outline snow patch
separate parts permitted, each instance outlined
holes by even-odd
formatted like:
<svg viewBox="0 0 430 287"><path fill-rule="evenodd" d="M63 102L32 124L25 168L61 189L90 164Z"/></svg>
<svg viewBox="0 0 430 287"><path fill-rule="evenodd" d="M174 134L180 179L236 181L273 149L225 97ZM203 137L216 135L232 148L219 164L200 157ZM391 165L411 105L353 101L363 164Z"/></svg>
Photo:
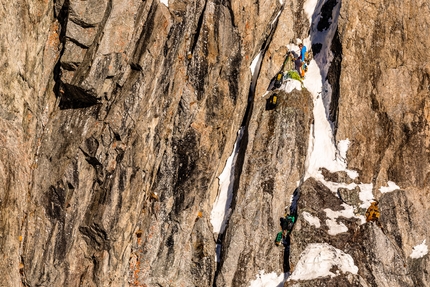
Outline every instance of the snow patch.
<svg viewBox="0 0 430 287"><path fill-rule="evenodd" d="M321 227L320 226L320 219L317 217L316 217L305 211L303 212L302 213L303 217L310 225L314 225L317 228Z"/></svg>
<svg viewBox="0 0 430 287"><path fill-rule="evenodd" d="M360 199L363 203L359 206L362 208L363 208L367 209L375 199L374 198L372 190L373 190L373 184L361 184L359 185L361 192L360 190L359 197Z"/></svg>
<svg viewBox="0 0 430 287"><path fill-rule="evenodd" d="M261 61L261 54L263 53L259 52L255 58L253 60L250 67L251 72L252 76L254 76L256 69L257 65L258 66Z"/></svg>
<svg viewBox="0 0 430 287"><path fill-rule="evenodd" d="M168 7L169 5L168 4L168 0L160 0L160 2L164 4L164 5Z"/></svg>
<svg viewBox="0 0 430 287"><path fill-rule="evenodd" d="M279 17L282 11L283 10L280 10L274 20L272 21L271 26L273 26L275 24ZM281 0L279 1L281 5L284 4L280 2L283 0Z"/></svg>
<svg viewBox="0 0 430 287"><path fill-rule="evenodd" d="M324 209L325 212L327 217L335 219L340 217L351 218L355 217L353 207L345 203L343 203L340 205L344 207L344 210L336 211L334 211L330 209Z"/></svg>
<svg viewBox="0 0 430 287"><path fill-rule="evenodd" d="M395 190L400 189L400 187L393 182L392 181L388 181L388 183L387 181L388 187L380 187L380 189L379 189L381 193L385 193L394 191Z"/></svg>
<svg viewBox="0 0 430 287"><path fill-rule="evenodd" d="M325 180L320 170L314 177L322 183L327 187L335 194L337 195L337 192L339 188L345 188L351 190L358 186L360 188L359 197L362 203L359 208L363 208L367 209L370 205L373 200L374 202L374 198L372 190L373 190L373 185L372 183L368 184L363 183L359 184L353 183L350 184L333 182L325 181Z"/></svg>
<svg viewBox="0 0 430 287"><path fill-rule="evenodd" d="M334 277L340 274L340 271L344 273L349 272L356 275L358 271L358 266L355 266L353 258L348 254L326 243L313 243L308 245L302 253L294 271L288 279L288 281L293 280L310 280L329 276ZM335 273L330 271L334 267L338 267Z"/></svg>
<svg viewBox="0 0 430 287"><path fill-rule="evenodd" d="M243 134L244 128L242 127L238 132L237 138L230 156L227 160L225 167L223 171L219 177L219 189L220 191L214 203L213 208L211 214L210 220L213 227L213 232L219 234L224 232L226 223L230 215L230 207L232 199L233 193L234 171L236 156L238 152L239 148L238 144L241 139Z"/></svg>
<svg viewBox="0 0 430 287"><path fill-rule="evenodd" d="M292 79L287 79L282 85L282 86L278 89L283 90L287 93L289 93L295 89L299 90L299 92L302 88L302 84L300 81Z"/></svg>
<svg viewBox="0 0 430 287"><path fill-rule="evenodd" d="M338 148L340 156L344 159L346 159L346 153L349 147L350 143L349 139L345 139L347 140L342 140L338 142Z"/></svg>
<svg viewBox="0 0 430 287"><path fill-rule="evenodd" d="M324 209L328 218L326 221L326 223L329 228L329 229L328 233L333 236L348 231L348 228L341 222L337 222L336 219L340 217L349 218L353 218L357 216L355 216L353 207L347 204L343 203L344 210L338 211L334 211L330 209Z"/></svg>
<svg viewBox="0 0 430 287"><path fill-rule="evenodd" d="M326 225L329 227L328 234L334 236L338 234L343 233L348 231L348 228L341 222L337 222L336 220L332 219L327 219L326 221Z"/></svg>
<svg viewBox="0 0 430 287"><path fill-rule="evenodd" d="M309 141L305 179L316 176L320 167L325 167L332 172L346 170L346 160L338 155L346 152L342 144L343 151L337 151L333 135L333 129L332 124L328 119L328 109L331 99L331 88L326 78L333 56L330 48L333 37L337 27L337 23L340 5L340 1L333 10L332 22L329 28L319 32L316 25L321 14L321 8L324 1L311 0L307 0L304 5L304 10L311 24L310 31L310 36L303 41L309 50L312 43L317 44L321 44L321 50L314 57L308 67L308 71L305 76L304 85L308 91L312 94L314 102L314 122Z"/></svg>
<svg viewBox="0 0 430 287"><path fill-rule="evenodd" d="M423 257L424 255L428 254L428 248L426 244L426 239L424 239L422 243L414 247L413 248L412 252L410 256L411 258L416 259Z"/></svg>
<svg viewBox="0 0 430 287"><path fill-rule="evenodd" d="M312 24L312 20L313 14L315 10L318 0L309 0L304 3L303 8L308 18L310 24L311 22Z"/></svg>
<svg viewBox="0 0 430 287"><path fill-rule="evenodd" d="M264 270L263 270L258 273L257 278L258 279L252 280L249 287L280 287L284 286L284 280L287 276L287 273L282 274L278 275L274 272L266 274Z"/></svg>

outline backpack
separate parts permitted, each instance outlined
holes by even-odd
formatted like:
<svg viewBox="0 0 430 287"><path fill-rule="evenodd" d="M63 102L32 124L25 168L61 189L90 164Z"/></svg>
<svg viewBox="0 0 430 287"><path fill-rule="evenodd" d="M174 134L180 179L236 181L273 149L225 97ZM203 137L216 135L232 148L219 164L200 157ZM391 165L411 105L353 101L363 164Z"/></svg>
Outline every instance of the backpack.
<svg viewBox="0 0 430 287"><path fill-rule="evenodd" d="M277 94L272 94L269 99L269 103L272 105L276 106L277 102Z"/></svg>
<svg viewBox="0 0 430 287"><path fill-rule="evenodd" d="M266 101L266 110L272 110L276 108L277 104L278 97L276 93L273 93Z"/></svg>
<svg viewBox="0 0 430 287"><path fill-rule="evenodd" d="M277 75L274 83L274 87L277 88L281 87L283 78L283 72L279 72Z"/></svg>

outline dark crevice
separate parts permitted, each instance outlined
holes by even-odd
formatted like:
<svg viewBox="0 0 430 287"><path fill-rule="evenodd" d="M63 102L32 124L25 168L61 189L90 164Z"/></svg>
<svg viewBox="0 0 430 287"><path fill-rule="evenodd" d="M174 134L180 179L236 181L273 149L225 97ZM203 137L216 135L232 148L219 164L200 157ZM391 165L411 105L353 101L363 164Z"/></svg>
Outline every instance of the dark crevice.
<svg viewBox="0 0 430 287"><path fill-rule="evenodd" d="M71 18L70 20L76 24L84 28L92 28L97 27L98 24L93 24L87 23L79 19L75 18Z"/></svg>
<svg viewBox="0 0 430 287"><path fill-rule="evenodd" d="M248 97L248 105L242 122L242 126L248 127L249 122L252 114L254 95L255 97L255 88L256 84L260 71L261 66L261 62L260 61L260 66L256 67L254 73L253 78L251 82ZM260 51L261 51L260 59L262 60L268 47L271 42L272 38L277 26L279 17L272 26L269 34L266 39L263 43ZM282 14L283 8L284 10L284 5L282 5L280 9ZM247 127L245 130L245 135L247 132ZM273 14L276 15L277 13Z"/></svg>
<svg viewBox="0 0 430 287"><path fill-rule="evenodd" d="M293 191L292 201L291 205L289 209L289 215L293 215L295 219L291 226L287 232L286 236L282 240L282 244L284 247L284 251L283 272L288 274L291 270L290 261L290 236L293 229L296 221L297 221L298 213L297 207L298 205L298 201L300 197L300 187L298 187Z"/></svg>
<svg viewBox="0 0 430 287"><path fill-rule="evenodd" d="M147 52L147 48L150 43L149 39L154 32L155 23L155 19L157 7L154 1L150 8L147 19L144 24L145 26L141 33L139 37L138 42L134 51L130 65L132 69L139 71L144 70L140 63L140 59L145 52Z"/></svg>
<svg viewBox="0 0 430 287"><path fill-rule="evenodd" d="M339 107L338 107L340 95L340 77L341 73L342 53L342 45L340 41L338 30L336 30L331 46L331 50L333 54L333 59L330 65L327 76L328 81L332 89L332 93L331 98L329 109L329 120L333 123L334 127L333 133L335 137L336 136L338 120L338 113Z"/></svg>
<svg viewBox="0 0 430 287"><path fill-rule="evenodd" d="M194 51L198 41L200 35L200 31L202 30L204 14L205 14L206 6L207 2L205 2L203 9L199 17L198 24L197 22L196 34L193 35L193 38L191 48L191 54L194 54Z"/></svg>
<svg viewBox="0 0 430 287"><path fill-rule="evenodd" d="M87 162L95 168L97 169L98 166L102 166L101 162L94 156L92 156L87 153L81 148L80 149L81 151L84 155Z"/></svg>
<svg viewBox="0 0 430 287"><path fill-rule="evenodd" d="M67 27L67 25L69 13L69 8L70 2L69 0L65 0L65 1L59 12L58 11L57 19L60 24L60 31L59 38L61 45L61 49L58 60L59 59L54 68L53 73L55 83L54 88L54 92L57 97L57 98L61 96L60 90L61 82L61 61L60 61L64 53L65 48L66 36L65 38Z"/></svg>
<svg viewBox="0 0 430 287"><path fill-rule="evenodd" d="M66 36L65 38L66 40L71 42L80 48L84 49L88 49L90 47L88 46L83 44L76 40L77 39L71 38Z"/></svg>
<svg viewBox="0 0 430 287"><path fill-rule="evenodd" d="M237 27L235 25L235 21L234 12L231 7L231 2L229 1L224 1L226 2L221 4L226 7L228 10L230 14L231 22L233 28L236 29Z"/></svg>
<svg viewBox="0 0 430 287"><path fill-rule="evenodd" d="M91 246L96 250L109 250L110 248L110 240L107 234L106 230L105 230L100 226L96 223L94 223L90 226L81 226L80 225L79 230L86 240L87 244Z"/></svg>

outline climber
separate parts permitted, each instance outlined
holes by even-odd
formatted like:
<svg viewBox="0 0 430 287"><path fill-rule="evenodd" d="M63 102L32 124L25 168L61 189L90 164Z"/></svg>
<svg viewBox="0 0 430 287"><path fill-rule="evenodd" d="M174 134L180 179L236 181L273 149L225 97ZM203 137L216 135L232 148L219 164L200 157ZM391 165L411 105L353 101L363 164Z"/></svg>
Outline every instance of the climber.
<svg viewBox="0 0 430 287"><path fill-rule="evenodd" d="M373 222L378 222L378 218L380 217L379 207L378 206L379 202L377 201L373 201L367 210L365 216L366 214L366 222L375 221Z"/></svg>
<svg viewBox="0 0 430 287"><path fill-rule="evenodd" d="M295 61L295 65L296 69L301 77L304 78L306 66L305 60L306 52L306 45L305 47L300 39L297 39L297 43L300 49L300 55Z"/></svg>
<svg viewBox="0 0 430 287"><path fill-rule="evenodd" d="M296 220L296 215L288 214L288 207L286 207L285 210L285 216L280 218L280 224L282 231L278 232L274 243L279 246L282 240L283 245L285 241L287 236L291 233L293 226Z"/></svg>
<svg viewBox="0 0 430 287"><path fill-rule="evenodd" d="M288 214L284 217L280 218L280 223L284 236L285 236L290 233L296 220L296 216Z"/></svg>

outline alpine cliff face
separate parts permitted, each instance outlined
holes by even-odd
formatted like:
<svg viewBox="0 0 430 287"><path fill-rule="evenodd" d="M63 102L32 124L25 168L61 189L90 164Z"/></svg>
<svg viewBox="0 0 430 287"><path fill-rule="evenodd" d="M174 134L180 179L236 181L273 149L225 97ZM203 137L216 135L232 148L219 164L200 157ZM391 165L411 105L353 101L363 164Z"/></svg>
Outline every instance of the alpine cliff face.
<svg viewBox="0 0 430 287"><path fill-rule="evenodd" d="M430 20L430 5L425 1L360 1L350 0L236 1L70 0L36 1L19 0L2 4L0 11L0 131L0 286L262 286L271 273L274 286L430 286L430 266L426 242L430 241L429 155L430 143L430 41L427 36ZM304 81L286 80L280 88L273 88L273 79L282 68L287 50L295 48L295 38L301 38L314 55ZM224 209L225 230L214 230L213 208L223 191L218 176L229 167L233 172L229 179L229 200ZM297 211L297 221L284 247L273 244L286 206ZM378 222L365 222L366 208L377 199L381 215ZM277 108L269 108L268 97L277 94ZM234 156L233 166L225 166L232 152Z"/></svg>

